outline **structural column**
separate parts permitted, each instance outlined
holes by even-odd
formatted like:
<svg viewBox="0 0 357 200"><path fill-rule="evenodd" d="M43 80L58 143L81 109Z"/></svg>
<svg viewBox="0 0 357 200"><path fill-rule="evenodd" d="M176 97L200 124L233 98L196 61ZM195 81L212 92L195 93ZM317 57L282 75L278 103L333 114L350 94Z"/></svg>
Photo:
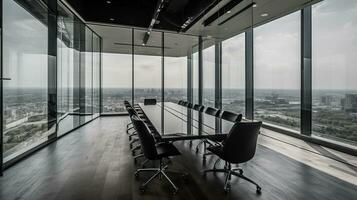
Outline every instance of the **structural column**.
<svg viewBox="0 0 357 200"><path fill-rule="evenodd" d="M302 10L301 19L301 134L307 135L311 135L312 127L312 111L311 113L312 107L312 23L311 6L307 6Z"/></svg>
<svg viewBox="0 0 357 200"><path fill-rule="evenodd" d="M246 51L245 58L246 61L245 66L245 75L246 79L245 96L245 109L246 115L245 113L246 119L254 120L254 72L253 70L254 62L253 52L254 54L253 47L253 28L249 28L245 33L245 53Z"/></svg>

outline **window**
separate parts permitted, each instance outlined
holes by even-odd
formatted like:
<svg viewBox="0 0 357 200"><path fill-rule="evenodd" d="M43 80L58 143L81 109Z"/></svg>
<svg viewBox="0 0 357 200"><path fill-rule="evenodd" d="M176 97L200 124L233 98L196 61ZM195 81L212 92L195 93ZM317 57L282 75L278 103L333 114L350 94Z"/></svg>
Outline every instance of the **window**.
<svg viewBox="0 0 357 200"><path fill-rule="evenodd" d="M48 102L47 98L48 94L47 86L48 68L48 29L46 25L47 21L47 10L42 7L40 1L32 1L34 5L30 8L18 4L19 1L8 0L3 2L3 73L4 77L12 79L4 81L3 90L3 104L4 108L3 117L3 140L4 144L3 149L3 154L5 162L41 143L47 140L47 136L52 133L48 129Z"/></svg>
<svg viewBox="0 0 357 200"><path fill-rule="evenodd" d="M159 32L151 32L149 40L146 46L142 45L142 39L146 33L145 31L135 31L135 38L141 38L136 41L134 52L135 50L134 59L134 103L143 103L145 98L153 98L157 100L157 101L161 101L161 74L162 50L161 45L162 37L161 39L162 34Z"/></svg>
<svg viewBox="0 0 357 200"><path fill-rule="evenodd" d="M80 83L85 85L81 85L81 89L85 94L81 94L82 99L80 100L86 102L84 103L84 107L83 111L80 116L84 118L84 122L87 122L91 120L93 116L93 32L87 27L85 27L85 38L84 45L85 45L84 49L81 53L81 60L82 64L84 61L84 68L82 65L81 70L82 70L81 74L81 78L84 78L84 83L83 81Z"/></svg>
<svg viewBox="0 0 357 200"><path fill-rule="evenodd" d="M100 63L100 52L101 54L100 43L101 45L100 37L94 33L93 34L93 112L94 116L92 117L96 117L99 116L100 110L100 72L101 68Z"/></svg>
<svg viewBox="0 0 357 200"><path fill-rule="evenodd" d="M222 109L239 113L245 114L245 34L243 33L222 42Z"/></svg>
<svg viewBox="0 0 357 200"><path fill-rule="evenodd" d="M197 49L199 48L193 48L193 52L192 57L190 63L191 61L192 73L192 103L195 104L199 104L199 67L198 54Z"/></svg>
<svg viewBox="0 0 357 200"><path fill-rule="evenodd" d="M176 102L183 100L187 101L187 81L188 55L190 52L192 43L197 43L197 37L176 34L164 33L165 40L164 38L165 43L164 46L166 47L164 53L165 54L164 61L164 71L165 75L164 79L165 89L165 101ZM188 41L186 42L178 42L180 41Z"/></svg>
<svg viewBox="0 0 357 200"><path fill-rule="evenodd" d="M356 80L357 69L356 65L357 61L357 2L353 0L326 0L312 6L312 12L312 70L313 98L312 105L312 113L313 135L325 138L353 144L357 144L357 78Z"/></svg>
<svg viewBox="0 0 357 200"><path fill-rule="evenodd" d="M58 129L57 135L61 135L79 126L79 115L74 113L79 112L79 92L78 88L80 83L79 82L79 45L80 41L79 36L79 28L80 22L61 2L58 7L57 28L58 33L57 46L57 109L58 113L57 117Z"/></svg>
<svg viewBox="0 0 357 200"><path fill-rule="evenodd" d="M286 16L258 27L254 29L254 112L255 118L267 123L298 130L300 129L300 70L301 66L300 61L301 48L300 41L300 11L299 11Z"/></svg>
<svg viewBox="0 0 357 200"><path fill-rule="evenodd" d="M115 53L103 53L103 84L102 88L103 102L103 113L117 113L126 112L124 104L124 99L131 103L132 97L132 33L132 29L121 29L117 32L124 37L122 38L128 38L128 39L121 41L117 45L120 51Z"/></svg>
<svg viewBox="0 0 357 200"><path fill-rule="evenodd" d="M202 71L203 77L203 82L202 97L203 105L211 107L215 107L215 79L216 81L215 72L215 65L216 67L215 60L215 44L213 40L208 40L203 43L204 48L205 47L202 51L203 68L202 66L203 73Z"/></svg>

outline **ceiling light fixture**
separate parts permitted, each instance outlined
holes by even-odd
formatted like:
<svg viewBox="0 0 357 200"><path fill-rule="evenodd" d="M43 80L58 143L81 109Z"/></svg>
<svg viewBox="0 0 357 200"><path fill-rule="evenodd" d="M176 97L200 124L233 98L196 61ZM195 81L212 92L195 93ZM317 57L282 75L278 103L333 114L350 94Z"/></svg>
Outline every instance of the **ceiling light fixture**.
<svg viewBox="0 0 357 200"><path fill-rule="evenodd" d="M254 8L258 7L257 6L257 4L255 3L251 6Z"/></svg>
<svg viewBox="0 0 357 200"><path fill-rule="evenodd" d="M114 21L115 19L114 18L110 18L110 21Z"/></svg>
<svg viewBox="0 0 357 200"><path fill-rule="evenodd" d="M106 1L107 4L111 4L111 1Z"/></svg>
<svg viewBox="0 0 357 200"><path fill-rule="evenodd" d="M263 17L267 17L268 15L268 13L264 13L260 15Z"/></svg>
<svg viewBox="0 0 357 200"><path fill-rule="evenodd" d="M230 14L231 12L231 10L229 10L225 13Z"/></svg>

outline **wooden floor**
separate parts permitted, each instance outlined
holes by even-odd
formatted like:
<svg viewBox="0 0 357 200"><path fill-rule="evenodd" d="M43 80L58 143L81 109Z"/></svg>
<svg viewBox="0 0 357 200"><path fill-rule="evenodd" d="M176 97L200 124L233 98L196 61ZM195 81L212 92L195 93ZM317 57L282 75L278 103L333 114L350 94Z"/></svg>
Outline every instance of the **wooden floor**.
<svg viewBox="0 0 357 200"><path fill-rule="evenodd" d="M200 153L196 154L194 150L195 144L192 148L188 142L179 142L175 143L183 155L172 159L170 168L188 172L189 176L185 179L179 176L174 176L173 179L180 189L177 195L173 197L170 194L170 188L166 181L155 180L148 188L144 196L138 191L139 184L149 176L142 175L137 181L132 174L136 168L129 150L128 138L125 132L125 125L128 120L128 117L102 117L65 136L56 142L50 145L5 171L4 176L0 178L0 200L25 199L33 200L42 199L47 200L56 199L60 200L81 199L85 200L114 199L122 200L139 199L149 200L168 199L180 199L185 200L200 199L270 199L274 200L301 199L357 199L357 187L352 181L357 179L356 174L345 172L350 175L339 176L332 170L328 169L329 163L338 162L329 158L317 159L316 164L305 163L319 155L302 148L298 150L290 150L289 144L281 144L266 136L260 135L256 156L252 161L242 166L245 175L257 181L263 188L261 195L256 194L254 186L242 180L233 177L231 193L226 195L223 190L224 176L209 174L203 177L202 169L211 168L215 157L209 156L205 164ZM349 164L349 168L356 172L355 166ZM319 164L328 170L318 170ZM290 154L285 152L292 152L296 154L296 158ZM307 159L302 161L301 154ZM343 177L350 178L346 182Z"/></svg>

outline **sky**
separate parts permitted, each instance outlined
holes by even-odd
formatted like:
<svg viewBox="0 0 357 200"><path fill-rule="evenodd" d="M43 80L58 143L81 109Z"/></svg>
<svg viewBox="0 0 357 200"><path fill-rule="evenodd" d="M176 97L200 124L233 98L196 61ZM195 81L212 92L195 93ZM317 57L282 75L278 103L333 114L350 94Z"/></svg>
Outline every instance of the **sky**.
<svg viewBox="0 0 357 200"><path fill-rule="evenodd" d="M325 0L313 6L313 89L357 89L357 80L355 76L357 72L357 0ZM12 0L4 0L4 22L3 37L4 45L3 60L4 76L13 79L5 82L5 87L42 87L47 85L47 28L21 7ZM300 14L296 12L263 25L254 29L254 73L255 87L259 89L300 89ZM222 84L232 88L244 88L244 37L240 35L223 42L223 73L226 77ZM103 54L104 87L129 87L131 82L131 55L125 55ZM135 83L136 87L161 87L161 57L135 55L135 62L136 74ZM165 87L179 88L186 87L187 83L186 57L176 58L165 57ZM204 87L213 87L213 81L209 80L214 76L213 67L214 63L213 48L204 50L204 76L209 78L204 79Z"/></svg>

